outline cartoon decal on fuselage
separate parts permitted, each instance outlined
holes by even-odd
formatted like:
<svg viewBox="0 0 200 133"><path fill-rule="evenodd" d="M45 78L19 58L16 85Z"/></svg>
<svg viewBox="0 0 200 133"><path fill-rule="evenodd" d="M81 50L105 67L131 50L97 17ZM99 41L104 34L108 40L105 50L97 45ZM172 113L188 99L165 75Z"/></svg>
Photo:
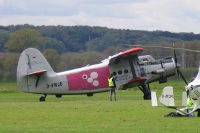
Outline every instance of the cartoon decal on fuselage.
<svg viewBox="0 0 200 133"><path fill-rule="evenodd" d="M69 88L70 91L83 90L90 90L104 88L108 88L108 82L107 80L109 76L110 75L109 70L107 66L105 66L105 67L93 69L72 74L68 74L67 76Z"/></svg>

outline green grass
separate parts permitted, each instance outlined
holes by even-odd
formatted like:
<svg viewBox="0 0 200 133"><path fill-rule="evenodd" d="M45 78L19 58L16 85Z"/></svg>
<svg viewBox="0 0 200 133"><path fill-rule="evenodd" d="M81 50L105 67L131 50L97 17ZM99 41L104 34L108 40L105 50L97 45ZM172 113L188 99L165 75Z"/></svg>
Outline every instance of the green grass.
<svg viewBox="0 0 200 133"><path fill-rule="evenodd" d="M117 91L117 102L109 102L109 92L96 94L92 97L88 97L84 95L72 96L64 96L60 99L56 99L55 96L47 96L46 102L41 103L37 101L41 95L23 93L18 90L15 83L0 83L0 131L3 132L64 132L118 132L125 132L159 132L200 132L200 119L196 117L194 118L167 118L163 116L175 110L163 107L151 107L151 101L147 100L148 101L143 100L143 94L136 88L126 91ZM169 85L173 85L174 87L175 99L179 105L181 102L181 93L184 89L184 84L179 81L172 81L160 85L156 83L151 85L152 90L156 90L159 95L161 92L163 87Z"/></svg>

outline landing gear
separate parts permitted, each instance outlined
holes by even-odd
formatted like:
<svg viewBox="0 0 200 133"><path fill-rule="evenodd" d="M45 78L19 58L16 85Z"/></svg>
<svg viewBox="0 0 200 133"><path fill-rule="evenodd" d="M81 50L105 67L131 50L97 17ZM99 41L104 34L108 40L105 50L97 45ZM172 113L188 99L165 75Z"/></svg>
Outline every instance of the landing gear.
<svg viewBox="0 0 200 133"><path fill-rule="evenodd" d="M56 94L56 96L55 94L56 98L61 98L63 96L60 94Z"/></svg>
<svg viewBox="0 0 200 133"><path fill-rule="evenodd" d="M39 99L40 102L44 102L46 99L47 94L44 94L44 96L41 96Z"/></svg>
<svg viewBox="0 0 200 133"><path fill-rule="evenodd" d="M143 99L144 97L144 100L150 100L151 98L151 93L150 89L149 84L142 84L144 85L140 85L142 86L138 88L144 93Z"/></svg>
<svg viewBox="0 0 200 133"><path fill-rule="evenodd" d="M93 93L87 93L88 98L89 97L93 96Z"/></svg>

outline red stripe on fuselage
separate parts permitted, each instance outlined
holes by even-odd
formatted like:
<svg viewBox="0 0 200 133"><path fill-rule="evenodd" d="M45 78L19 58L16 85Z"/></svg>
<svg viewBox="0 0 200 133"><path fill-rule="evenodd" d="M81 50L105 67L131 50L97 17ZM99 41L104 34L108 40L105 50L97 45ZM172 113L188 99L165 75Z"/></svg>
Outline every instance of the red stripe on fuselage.
<svg viewBox="0 0 200 133"><path fill-rule="evenodd" d="M110 75L108 66L100 68L94 68L89 70L83 71L77 73L69 74L67 76L69 89L70 91L85 90L91 90L103 88L108 88L108 78Z"/></svg>

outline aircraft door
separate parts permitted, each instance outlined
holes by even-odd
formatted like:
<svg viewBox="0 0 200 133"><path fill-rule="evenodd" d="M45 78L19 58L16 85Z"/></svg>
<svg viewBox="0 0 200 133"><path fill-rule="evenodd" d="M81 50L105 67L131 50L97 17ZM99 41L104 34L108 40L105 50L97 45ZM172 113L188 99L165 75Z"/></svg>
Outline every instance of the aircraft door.
<svg viewBox="0 0 200 133"><path fill-rule="evenodd" d="M129 61L128 59L120 59L115 62L111 64L110 63L109 69L111 74L112 72L115 77L116 75L116 86L118 87L122 84L124 84L128 82L133 79L134 75L133 77L134 74L132 74L132 70L134 73L134 68L131 68L131 64L130 66Z"/></svg>
<svg viewBox="0 0 200 133"><path fill-rule="evenodd" d="M133 70L132 69L133 79L134 79L142 76L141 69L139 65L138 66L139 62L138 64L138 58L136 57L132 59L129 59L130 64Z"/></svg>
<svg viewBox="0 0 200 133"><path fill-rule="evenodd" d="M131 70L132 75L132 79L135 79L136 77L136 75L134 65L134 61L130 58L128 59Z"/></svg>

